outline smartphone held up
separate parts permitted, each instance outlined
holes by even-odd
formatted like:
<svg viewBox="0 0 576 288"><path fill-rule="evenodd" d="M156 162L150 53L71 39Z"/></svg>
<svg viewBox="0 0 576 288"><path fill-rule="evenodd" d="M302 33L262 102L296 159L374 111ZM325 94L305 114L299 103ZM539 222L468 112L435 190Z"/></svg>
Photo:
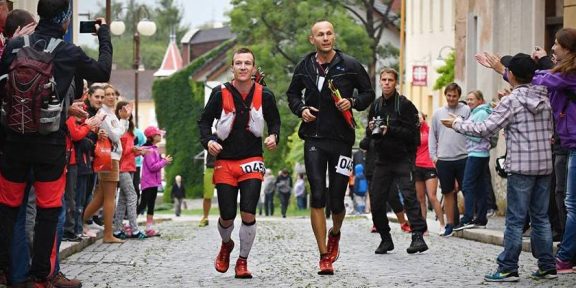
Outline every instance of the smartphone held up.
<svg viewBox="0 0 576 288"><path fill-rule="evenodd" d="M101 24L101 21L97 20L93 20L89 21L80 21L79 33L90 33L94 34L97 32L96 29L96 24Z"/></svg>

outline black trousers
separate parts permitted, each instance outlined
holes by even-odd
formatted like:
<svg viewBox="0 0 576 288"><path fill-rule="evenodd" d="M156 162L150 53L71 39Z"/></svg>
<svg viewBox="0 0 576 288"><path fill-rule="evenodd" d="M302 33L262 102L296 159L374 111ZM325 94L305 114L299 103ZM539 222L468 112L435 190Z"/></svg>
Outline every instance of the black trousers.
<svg viewBox="0 0 576 288"><path fill-rule="evenodd" d="M369 190L373 222L377 230L382 234L388 234L390 230L389 222L386 213L386 204L389 199L389 193L397 193L398 187L401 191L404 199L404 207L413 231L424 233L427 229L427 225L425 220L422 216L419 203L416 196L415 184L412 172L413 165L407 160L404 161L391 161L384 163L379 161L376 164L371 186Z"/></svg>

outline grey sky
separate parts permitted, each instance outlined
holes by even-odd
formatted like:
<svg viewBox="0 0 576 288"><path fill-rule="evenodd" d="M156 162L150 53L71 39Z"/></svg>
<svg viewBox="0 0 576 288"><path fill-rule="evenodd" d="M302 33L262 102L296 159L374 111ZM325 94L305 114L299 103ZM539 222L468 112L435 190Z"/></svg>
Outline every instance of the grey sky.
<svg viewBox="0 0 576 288"><path fill-rule="evenodd" d="M228 21L228 17L224 14L232 9L232 5L230 4L230 0L175 0L176 6L183 8L183 26L196 27L209 22L224 22ZM99 9L99 2L102 7L105 3L105 0L91 1L83 0L79 2L78 13L86 13L90 12L92 16ZM79 45L95 45L95 40L93 35L84 35L80 34L79 39ZM137 0L137 3L145 3L152 6L156 6L158 1L156 0ZM80 21L85 20L85 18L81 16ZM122 2L129 2L127 1L119 1Z"/></svg>

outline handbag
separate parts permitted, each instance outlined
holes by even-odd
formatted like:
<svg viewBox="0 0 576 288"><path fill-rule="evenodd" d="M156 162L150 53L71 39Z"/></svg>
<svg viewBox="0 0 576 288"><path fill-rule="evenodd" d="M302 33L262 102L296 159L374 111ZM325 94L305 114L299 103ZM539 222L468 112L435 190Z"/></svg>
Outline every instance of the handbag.
<svg viewBox="0 0 576 288"><path fill-rule="evenodd" d="M107 138L102 138L104 139L100 139L96 142L95 149L93 166L94 172L112 171L112 160L111 156L112 146L110 142Z"/></svg>

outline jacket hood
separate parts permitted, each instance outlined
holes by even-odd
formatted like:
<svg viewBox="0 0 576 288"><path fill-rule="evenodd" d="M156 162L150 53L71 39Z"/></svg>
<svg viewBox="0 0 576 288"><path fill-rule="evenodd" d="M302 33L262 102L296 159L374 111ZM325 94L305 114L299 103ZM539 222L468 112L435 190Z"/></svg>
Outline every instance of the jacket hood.
<svg viewBox="0 0 576 288"><path fill-rule="evenodd" d="M355 174L356 176L363 175L364 173L364 166L361 164L356 164L354 170L355 170Z"/></svg>
<svg viewBox="0 0 576 288"><path fill-rule="evenodd" d="M492 109L490 105L486 103L478 106L471 111L472 114L482 111L484 111L488 113L489 115L492 111Z"/></svg>
<svg viewBox="0 0 576 288"><path fill-rule="evenodd" d="M521 89L527 92L521 92L518 94L517 100L533 114L537 114L541 112L549 106L548 93L546 86L534 85L524 85L519 87L514 90ZM527 88L529 89L522 89Z"/></svg>

